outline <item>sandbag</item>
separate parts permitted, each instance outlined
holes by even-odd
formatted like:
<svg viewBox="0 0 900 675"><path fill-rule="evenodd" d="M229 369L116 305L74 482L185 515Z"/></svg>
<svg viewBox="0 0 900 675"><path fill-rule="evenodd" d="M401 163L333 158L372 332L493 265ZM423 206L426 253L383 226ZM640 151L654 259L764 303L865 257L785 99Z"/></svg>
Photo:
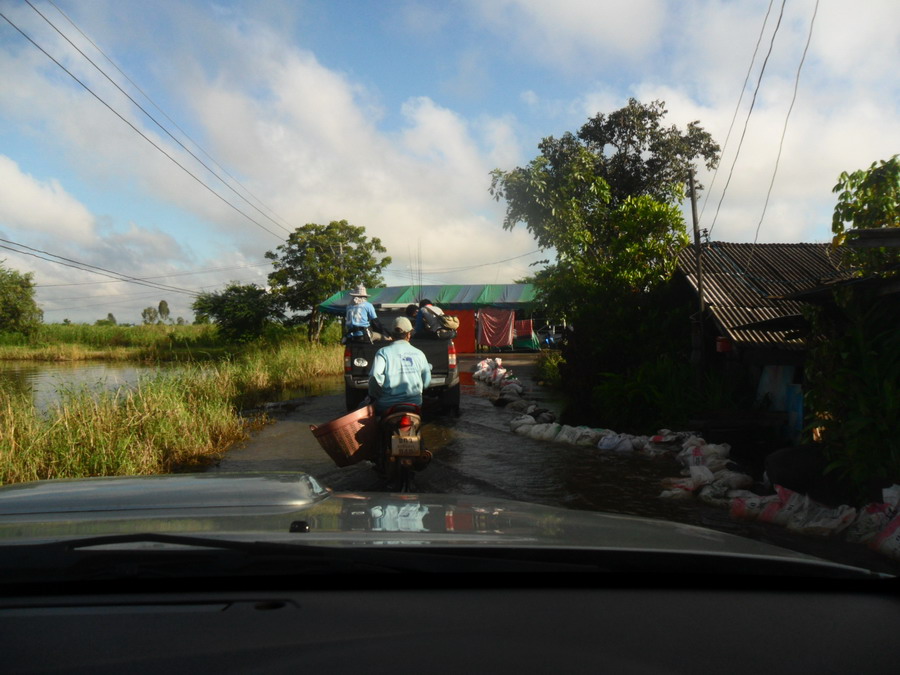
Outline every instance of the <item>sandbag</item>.
<svg viewBox="0 0 900 675"><path fill-rule="evenodd" d="M536 424L534 428L541 427L541 429L532 433L532 438L536 438L537 440L550 441L554 441L559 433L562 426L554 422L552 423L540 424Z"/></svg>
<svg viewBox="0 0 900 675"><path fill-rule="evenodd" d="M568 425L563 425L555 439L557 442L571 445L575 445L579 434L579 429Z"/></svg>
<svg viewBox="0 0 900 675"><path fill-rule="evenodd" d="M778 500L767 504L758 517L759 521L772 523L784 526L788 523L794 514L805 509L807 505L807 499L802 495L777 484L775 487L778 498Z"/></svg>
<svg viewBox="0 0 900 675"><path fill-rule="evenodd" d="M726 469L714 472L715 478L715 482L723 484L729 489L743 489L748 488L753 485L754 480L751 475L744 474ZM704 467L709 469L710 467Z"/></svg>
<svg viewBox="0 0 900 675"><path fill-rule="evenodd" d="M575 445L586 447L595 447L603 435L603 431L586 427L578 427L579 432L575 441Z"/></svg>
<svg viewBox="0 0 900 675"><path fill-rule="evenodd" d="M856 515L856 509L847 505L843 505L836 508L829 508L807 498L806 508L794 514L785 526L790 530L802 534L816 536L833 536L840 533L852 523Z"/></svg>
<svg viewBox="0 0 900 675"><path fill-rule="evenodd" d="M763 511L772 503L780 503L780 499L777 494L760 496L758 495L736 497L731 500L730 511L731 517L736 519L757 520Z"/></svg>
<svg viewBox="0 0 900 675"><path fill-rule="evenodd" d="M859 510L854 520L848 528L845 537L848 542L855 543L870 543L880 532L884 530L890 521L894 511L890 504L884 503L873 503Z"/></svg>
<svg viewBox="0 0 900 675"><path fill-rule="evenodd" d="M632 440L630 436L623 434L617 434L613 433L602 437L598 442L597 447L601 450L607 450L622 453L633 452L633 447Z"/></svg>
<svg viewBox="0 0 900 675"><path fill-rule="evenodd" d="M529 427L535 424L534 418L529 415L521 415L510 420L509 425L511 430L519 434L520 427Z"/></svg>
<svg viewBox="0 0 900 675"><path fill-rule="evenodd" d="M900 515L896 515L889 523L872 541L870 545L872 549L896 559L900 560Z"/></svg>

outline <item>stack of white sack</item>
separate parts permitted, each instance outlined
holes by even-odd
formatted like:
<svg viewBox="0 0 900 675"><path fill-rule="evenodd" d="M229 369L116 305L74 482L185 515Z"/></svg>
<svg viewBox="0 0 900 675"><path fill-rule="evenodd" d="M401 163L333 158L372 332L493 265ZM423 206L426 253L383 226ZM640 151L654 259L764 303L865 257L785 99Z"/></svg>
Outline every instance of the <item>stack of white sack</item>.
<svg viewBox="0 0 900 675"><path fill-rule="evenodd" d="M496 359L488 358L481 361L476 365L473 375L473 379L477 381L486 382L490 381L493 377L493 371L502 364L501 359Z"/></svg>
<svg viewBox="0 0 900 675"><path fill-rule="evenodd" d="M721 444L709 444L697 436L691 436L684 440L676 458L685 468L681 477L664 479L662 483L665 488L659 496L665 498L683 499L697 497L709 504L727 507L736 495L735 491L745 490L753 485L753 478L749 475L732 470L729 463L730 445L725 443Z"/></svg>
<svg viewBox="0 0 900 675"><path fill-rule="evenodd" d="M488 358L481 361L476 365L473 374L473 379L477 381L486 383L495 386L501 386L505 379L512 376L512 372L503 366L501 358Z"/></svg>
<svg viewBox="0 0 900 675"><path fill-rule="evenodd" d="M678 447L672 443L684 438L693 437L689 431L676 434L667 430L662 430L654 436L636 436L628 434L620 434L608 429L564 425L556 424L552 412L537 407L536 403L523 401L518 405L511 403L506 408L525 413L512 418L509 423L510 429L515 433L536 439L583 447L595 447L601 450L619 453L636 453L652 457L664 454L673 454Z"/></svg>
<svg viewBox="0 0 900 675"><path fill-rule="evenodd" d="M843 533L845 540L851 543L867 544L873 550L896 559L900 560L900 484L882 490L882 501L857 509L845 504L832 508L779 485L775 486L776 494L761 496L749 493L732 498L729 512L734 518L778 524L798 533L820 536L833 536Z"/></svg>

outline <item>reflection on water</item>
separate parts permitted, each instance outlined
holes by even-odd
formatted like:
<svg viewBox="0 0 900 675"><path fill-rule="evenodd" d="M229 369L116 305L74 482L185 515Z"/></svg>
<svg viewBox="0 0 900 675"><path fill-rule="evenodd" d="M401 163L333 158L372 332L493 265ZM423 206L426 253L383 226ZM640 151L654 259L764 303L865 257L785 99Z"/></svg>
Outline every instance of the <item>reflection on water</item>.
<svg viewBox="0 0 900 675"><path fill-rule="evenodd" d="M124 387L134 386L142 376L153 375L161 366L132 363L0 361L0 383L16 392L31 396L36 407L41 410L46 410L58 400L60 391L87 388L94 390L104 390L114 391Z"/></svg>
<svg viewBox="0 0 900 675"><path fill-rule="evenodd" d="M178 364L158 364L146 365L138 362L134 363L70 362L0 361L0 386L9 388L14 392L31 396L38 410L46 410L59 400L61 391L82 389L115 391L125 387L133 387L144 377L151 376L162 370L168 372L178 368ZM320 377L304 386L273 392L265 392L265 401L282 401L337 393L343 390L343 375Z"/></svg>

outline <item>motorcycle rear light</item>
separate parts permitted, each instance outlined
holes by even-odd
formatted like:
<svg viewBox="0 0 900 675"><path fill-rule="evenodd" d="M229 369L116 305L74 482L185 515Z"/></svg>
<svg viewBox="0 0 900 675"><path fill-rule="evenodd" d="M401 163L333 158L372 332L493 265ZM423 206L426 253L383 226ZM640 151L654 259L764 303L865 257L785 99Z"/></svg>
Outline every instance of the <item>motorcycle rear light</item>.
<svg viewBox="0 0 900 675"><path fill-rule="evenodd" d="M410 417L406 415L404 415L401 419L399 425L402 428L407 428L412 426L412 421Z"/></svg>
<svg viewBox="0 0 900 675"><path fill-rule="evenodd" d="M457 366L457 355L455 346L452 340L448 345L448 361L449 369L454 370Z"/></svg>

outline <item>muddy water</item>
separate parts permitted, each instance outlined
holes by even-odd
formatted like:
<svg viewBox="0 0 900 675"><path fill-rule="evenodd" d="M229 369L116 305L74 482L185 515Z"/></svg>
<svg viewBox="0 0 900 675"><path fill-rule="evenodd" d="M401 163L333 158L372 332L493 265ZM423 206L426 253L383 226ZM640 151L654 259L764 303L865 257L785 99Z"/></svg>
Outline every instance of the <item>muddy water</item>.
<svg viewBox="0 0 900 675"><path fill-rule="evenodd" d="M678 476L681 468L671 456L653 459L635 455L624 455L524 438L509 432L508 421L517 414L494 405L494 390L469 378L463 386L460 418L430 414L423 430L424 441L435 456L430 466L416 477L414 490L425 493L464 494L499 497L568 508L645 516L705 526L851 564L898 573L898 566L865 548L794 535L780 527L732 520L727 511L695 501L659 499L662 478ZM386 489L367 463L338 469L321 449L308 429L311 424L321 424L344 414L344 398L340 380L336 380L319 395L293 401L288 409L274 413L275 420L242 446L231 450L211 471L306 471L336 491L380 491ZM544 407L558 410L562 403L545 393L530 380L534 357L510 359L510 364L530 389L529 398L538 400ZM462 373L471 372L471 364L463 360L460 365Z"/></svg>

